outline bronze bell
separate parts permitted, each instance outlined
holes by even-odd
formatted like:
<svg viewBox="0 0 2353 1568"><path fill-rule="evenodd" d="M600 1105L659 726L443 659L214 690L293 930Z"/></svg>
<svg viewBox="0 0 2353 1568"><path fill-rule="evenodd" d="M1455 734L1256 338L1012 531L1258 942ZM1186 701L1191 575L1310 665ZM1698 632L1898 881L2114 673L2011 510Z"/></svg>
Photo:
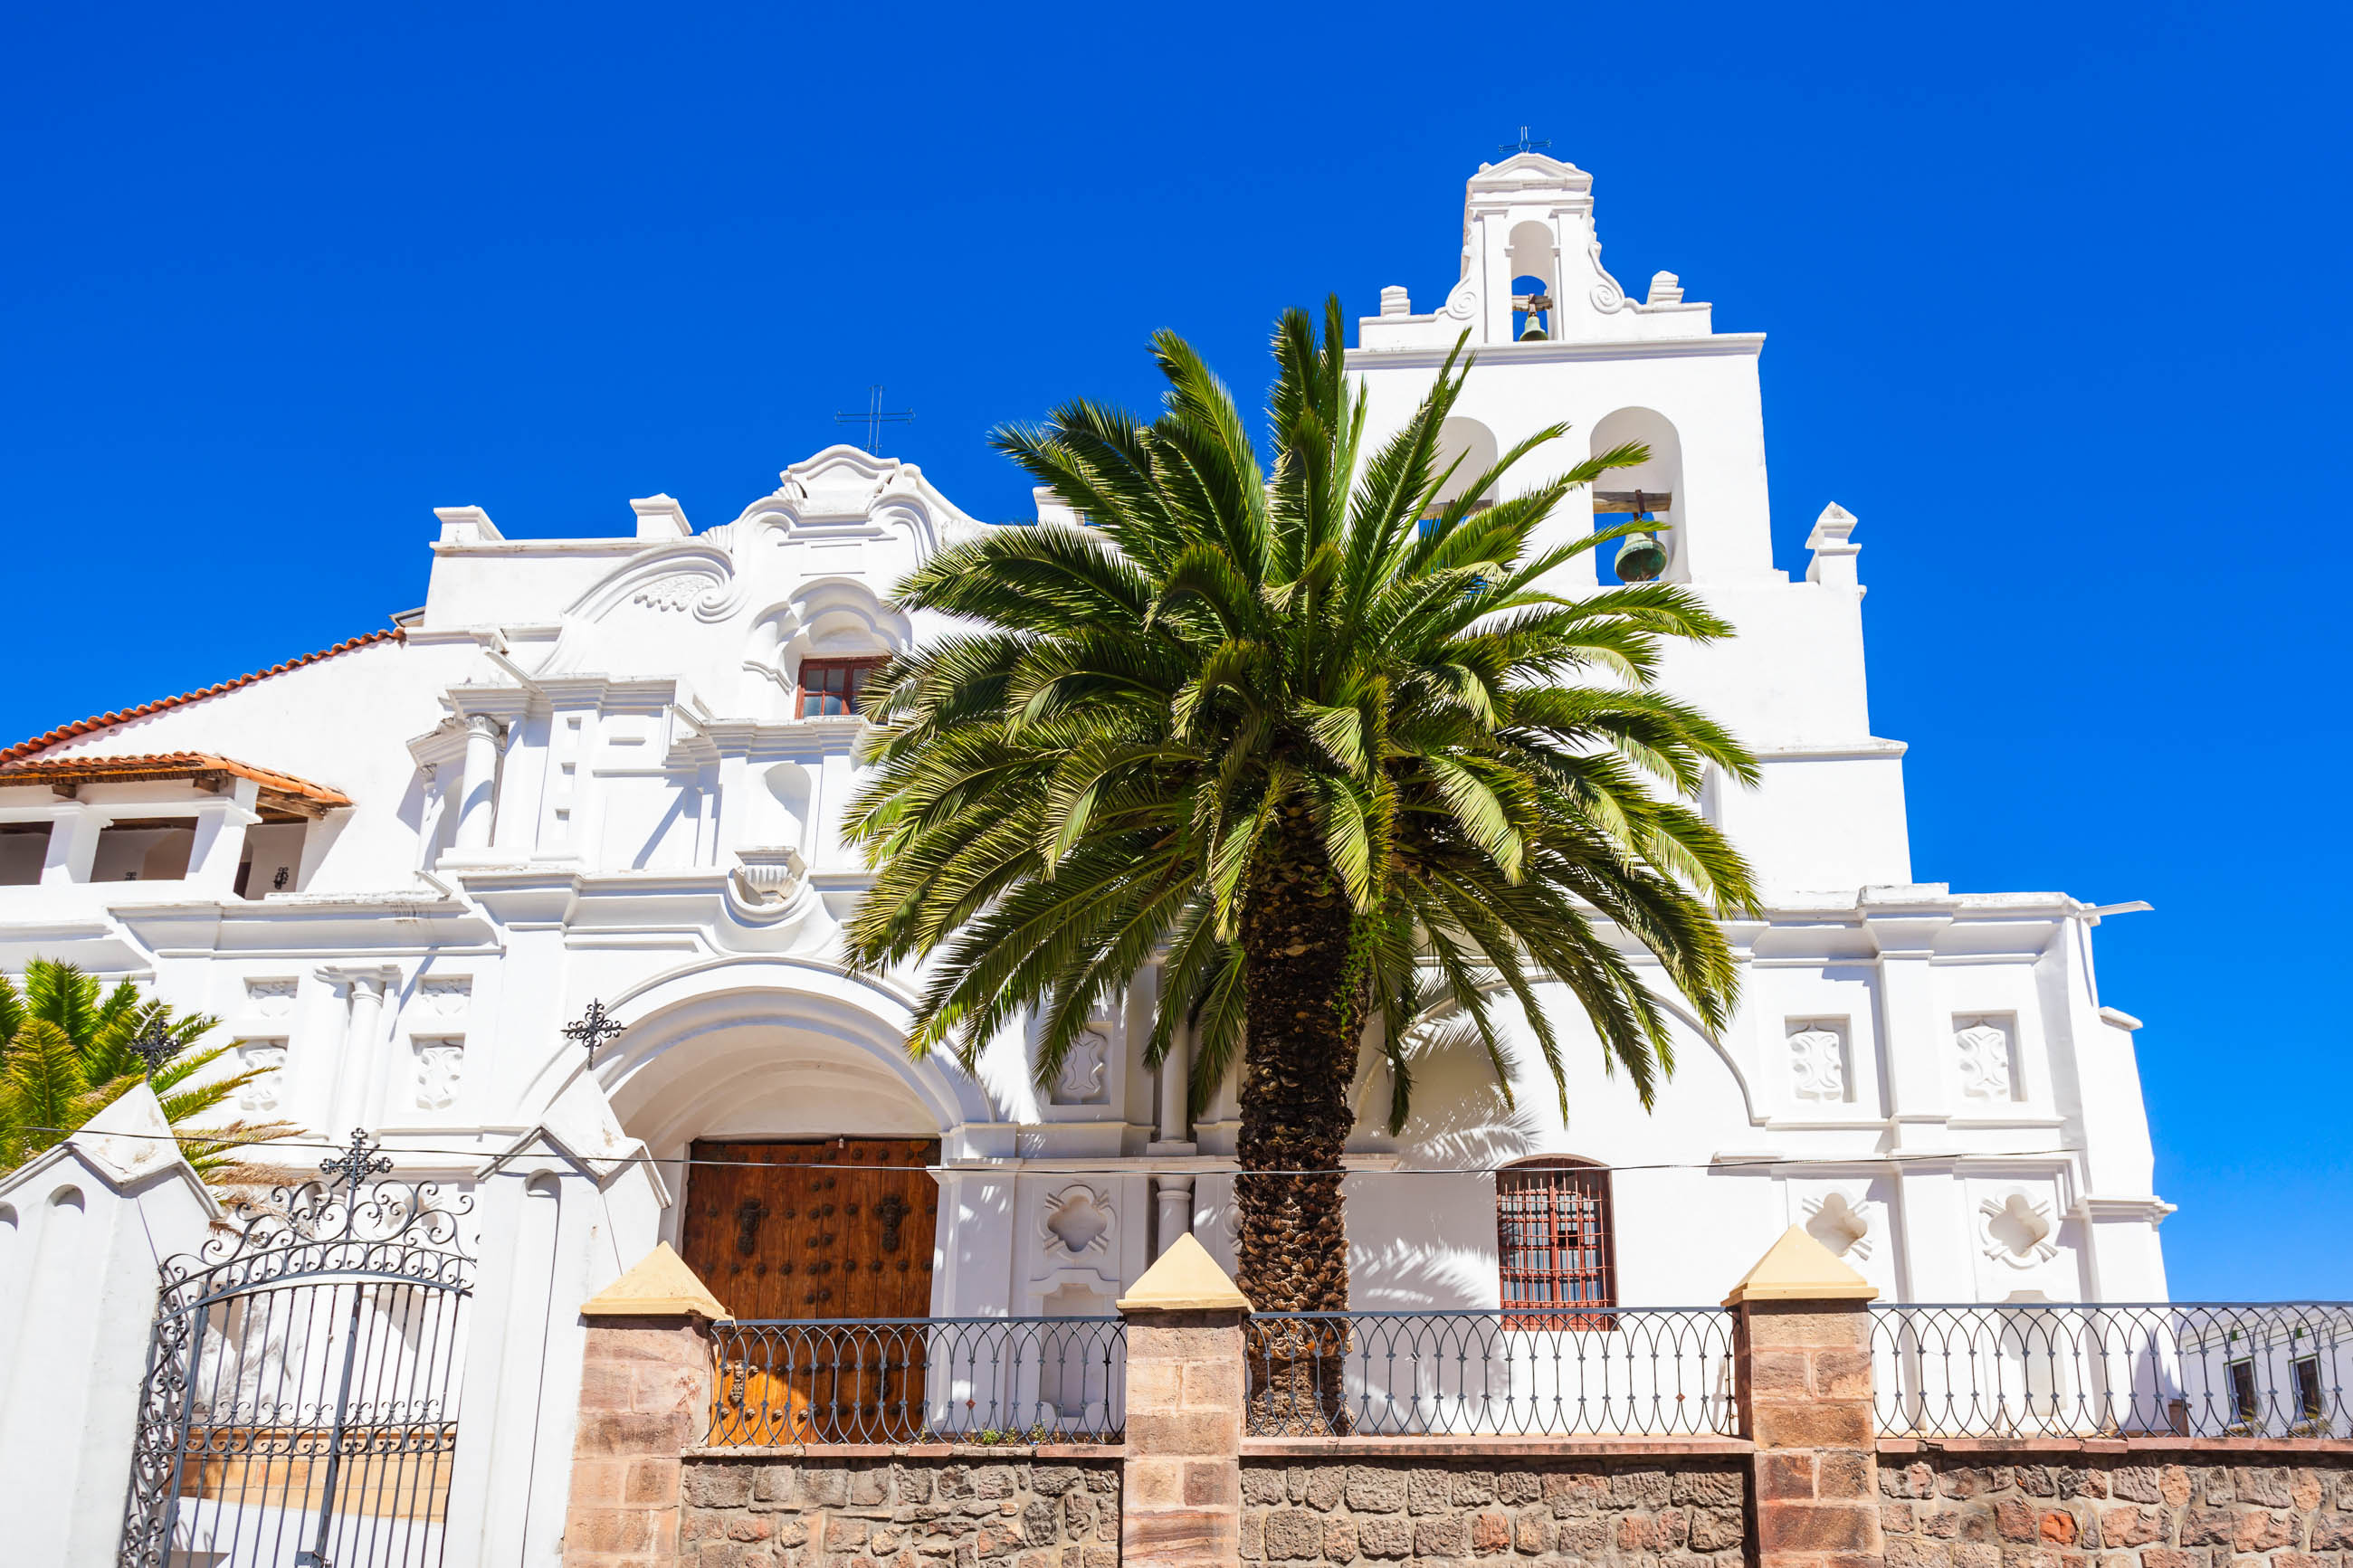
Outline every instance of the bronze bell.
<svg viewBox="0 0 2353 1568"><path fill-rule="evenodd" d="M1524 308L1525 315L1524 330L1519 336L1519 342L1547 341L1548 335L1539 319L1540 313L1549 310L1553 302L1547 293L1538 292L1526 298Z"/></svg>
<svg viewBox="0 0 2353 1568"><path fill-rule="evenodd" d="M1615 562L1615 571L1620 581L1629 584L1650 582L1656 579L1662 572L1667 563L1667 554L1663 545L1654 535L1647 532L1635 532L1623 537Z"/></svg>

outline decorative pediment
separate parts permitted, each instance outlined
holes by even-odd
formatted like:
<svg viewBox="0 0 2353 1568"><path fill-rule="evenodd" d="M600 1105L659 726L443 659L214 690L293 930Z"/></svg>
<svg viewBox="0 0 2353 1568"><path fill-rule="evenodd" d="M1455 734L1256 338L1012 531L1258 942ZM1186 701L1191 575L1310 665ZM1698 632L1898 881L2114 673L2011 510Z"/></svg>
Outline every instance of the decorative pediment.
<svg viewBox="0 0 2353 1568"><path fill-rule="evenodd" d="M1549 191L1556 191L1565 196L1589 198L1593 175L1567 163L1534 152L1518 153L1498 163L1484 165L1467 184L1472 201L1484 195L1502 195L1519 201Z"/></svg>

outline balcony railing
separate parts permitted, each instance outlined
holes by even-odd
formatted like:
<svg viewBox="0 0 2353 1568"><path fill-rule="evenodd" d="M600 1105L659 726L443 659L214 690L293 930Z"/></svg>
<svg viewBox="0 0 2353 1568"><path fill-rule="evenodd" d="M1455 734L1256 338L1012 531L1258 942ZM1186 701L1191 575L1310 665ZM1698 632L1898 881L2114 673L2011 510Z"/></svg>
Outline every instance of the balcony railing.
<svg viewBox="0 0 2353 1568"><path fill-rule="evenodd" d="M715 1378L708 1444L716 1447L806 1446L860 1443L1116 1443L1123 1437L1124 1416L1124 1323L1120 1318L1071 1318L730 1321L714 1325Z"/></svg>
<svg viewBox="0 0 2353 1568"><path fill-rule="evenodd" d="M1250 1385L1249 1428L1253 1436L1314 1435L1401 1436L1735 1435L1738 1426L1733 1389L1731 1314L1720 1309L1609 1308L1541 1312L1484 1310L1255 1314L1246 1323L1244 1351Z"/></svg>
<svg viewBox="0 0 2353 1568"><path fill-rule="evenodd" d="M2353 1409L2346 1392L2353 1378L2353 1304L2018 1304L1895 1305L1873 1309L1873 1367L1879 1426L1885 1435L1926 1436L2165 1436L2200 1437L2353 1437Z"/></svg>

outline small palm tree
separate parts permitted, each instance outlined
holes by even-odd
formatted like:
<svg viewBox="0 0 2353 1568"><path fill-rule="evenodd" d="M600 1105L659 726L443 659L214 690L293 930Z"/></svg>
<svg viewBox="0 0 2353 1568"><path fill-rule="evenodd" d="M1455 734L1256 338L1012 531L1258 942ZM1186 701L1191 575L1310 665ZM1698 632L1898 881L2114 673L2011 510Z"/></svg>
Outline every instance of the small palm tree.
<svg viewBox="0 0 2353 1568"><path fill-rule="evenodd" d="M100 981L71 963L36 958L27 966L20 987L0 975L0 1171L10 1170L65 1138L141 1079L147 1077L192 1165L207 1174L227 1171L243 1146L296 1131L291 1123L232 1121L217 1128L181 1130L185 1122L220 1105L266 1068L195 1082L230 1047L192 1048L219 1020L203 1014L176 1018L169 1004L143 997L129 980L102 994ZM158 1038L175 1053L151 1072L133 1043Z"/></svg>
<svg viewBox="0 0 2353 1568"><path fill-rule="evenodd" d="M1508 1094L1515 1070L1498 1006L1517 1011L1567 1102L1558 1027L1536 994L1547 979L1568 990L1647 1106L1673 1058L1663 1010L1623 946L1640 944L1712 1030L1734 1009L1736 967L1716 920L1752 902L1745 863L1689 803L1708 767L1752 783L1755 763L1725 731L1653 687L1662 642L1720 638L1732 629L1683 588L1654 583L1566 595L1546 586L1564 564L1629 527L1540 546L1537 531L1576 489L1648 453L1621 446L1509 499L1494 499L1511 467L1566 427L1546 429L1474 476L1441 461L1440 433L1471 368L1451 357L1406 426L1365 454L1365 397L1346 379L1336 298L1318 335L1305 312L1286 312L1275 331L1271 482L1230 395L1179 337L1153 340L1169 390L1153 424L1083 400L1059 407L1043 426L1002 428L994 443L1092 525L1002 528L940 552L901 586L901 603L959 618L965 628L893 661L870 706L871 774L847 824L878 876L848 932L852 963L871 970L933 954L910 1049L955 1048L967 1062L1030 1008L1039 1014L1038 1081L1050 1082L1092 1016L1157 956L1166 963L1147 1062L1157 1064L1180 1025L1193 1026L1195 1109L1242 1062L1240 1286L1260 1310L1344 1310L1348 1303L1341 1154L1356 1119L1350 1090L1366 1037L1388 1058L1392 1129L1408 1118L1415 1058L1447 1038L1483 1047Z"/></svg>

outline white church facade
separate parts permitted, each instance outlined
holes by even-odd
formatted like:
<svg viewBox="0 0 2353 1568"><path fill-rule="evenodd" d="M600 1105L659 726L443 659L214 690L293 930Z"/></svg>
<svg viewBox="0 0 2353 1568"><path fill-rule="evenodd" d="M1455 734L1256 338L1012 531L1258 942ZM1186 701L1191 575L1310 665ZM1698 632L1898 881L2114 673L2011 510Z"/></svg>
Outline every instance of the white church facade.
<svg viewBox="0 0 2353 1568"><path fill-rule="evenodd" d="M58 958L220 1017L237 1065L275 1069L243 1093L241 1114L298 1122L319 1143L366 1128L409 1176L467 1190L536 1129L585 1160L644 1176L597 1218L617 1268L668 1239L740 1317L1101 1314L1184 1231L1230 1267L1238 1085L1188 1118L1181 1058L1148 1071L1149 972L1053 1085L1033 1086L1020 1037L1001 1041L975 1075L905 1054L909 984L846 970L838 938L868 879L837 827L860 779L858 683L876 661L935 630L892 605L892 586L928 554L982 528L913 465L837 446L795 464L730 521L699 530L666 495L634 501L634 526L564 539L507 539L479 508L442 509L420 608L341 647L211 689L69 724L0 752L0 973ZM1759 869L1765 906L1731 930L1746 970L1738 1019L1716 1040L1683 1022L1675 1072L1649 1114L1573 1027L1567 1119L1539 1066L1506 1106L1479 1058L1430 1062L1405 1131L1384 1131L1385 1087L1368 1064L1349 1185L1355 1305L1365 1310L1496 1306L1504 1297L1504 1214L1531 1193L1577 1207L1590 1239L1575 1288L1624 1305L1708 1303L1788 1225L1804 1225L1894 1301L2157 1300L2167 1295L2132 1017L2102 1003L2092 962L2101 910L2061 892L1966 893L1914 879L1900 743L1871 730L1853 517L1828 506L1794 574L1772 560L1756 332L1725 332L1663 272L1637 301L1600 265L1588 174L1525 153L1469 182L1460 281L1433 311L1390 288L1349 355L1379 426L1401 422L1465 331L1479 358L1448 439L1476 455L1566 421L1558 463L1630 439L1653 454L1592 504L1662 519L1666 579L1689 585L1739 629L1733 641L1674 653L1667 679L1757 751L1762 786L1711 789L1702 804ZM476 1210L484 1257L514 1245L511 1206ZM590 1055L566 1030L596 1004L622 1026ZM1078 521L1042 494L1040 523Z"/></svg>

